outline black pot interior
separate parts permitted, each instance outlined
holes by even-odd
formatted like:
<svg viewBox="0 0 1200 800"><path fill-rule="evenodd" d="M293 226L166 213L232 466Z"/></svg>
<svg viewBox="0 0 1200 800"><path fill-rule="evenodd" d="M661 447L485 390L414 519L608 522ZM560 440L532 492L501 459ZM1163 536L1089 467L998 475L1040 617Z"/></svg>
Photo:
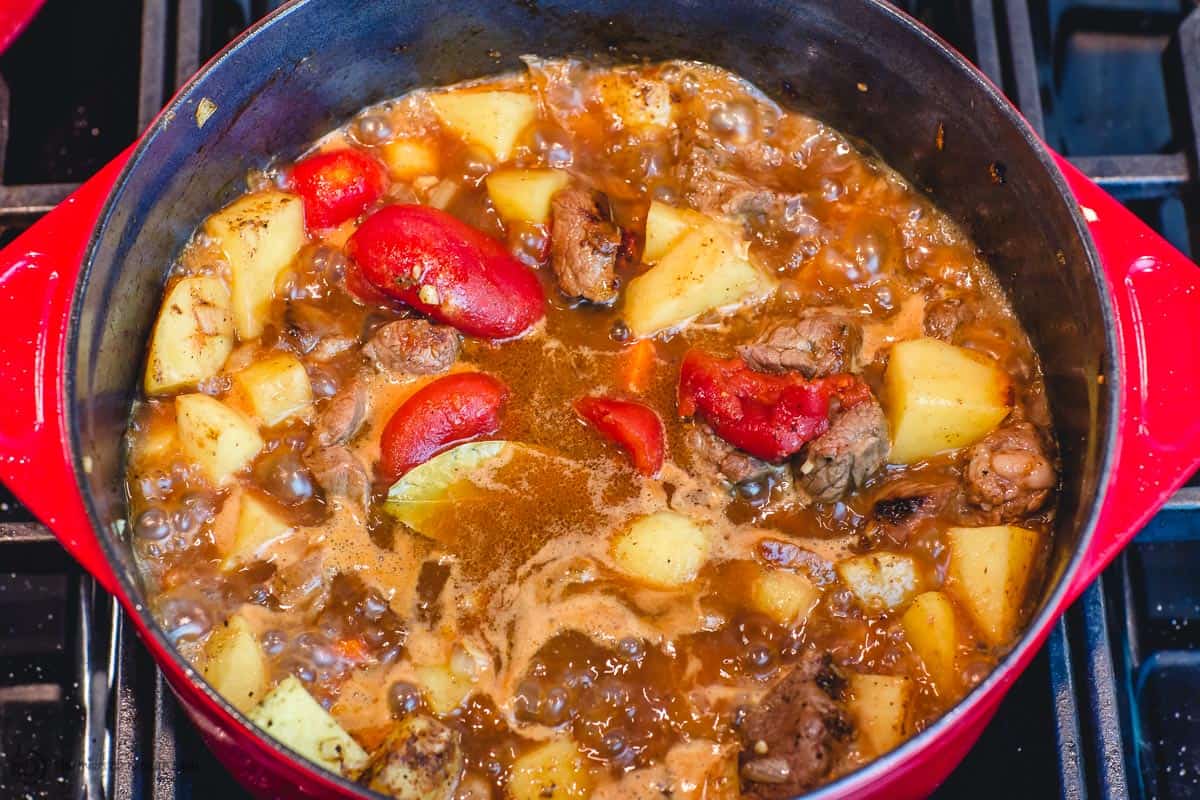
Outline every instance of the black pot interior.
<svg viewBox="0 0 1200 800"><path fill-rule="evenodd" d="M1105 307L1077 221L1036 142L984 85L929 38L882 5L864 0L819 0L794 4L763 0L613 0L487 0L300 0L228 52L176 101L135 158L97 236L75 309L67 383L77 458L89 454L93 466L84 479L97 522L113 534L113 557L133 576L131 557L119 531L125 508L121 441L166 271L197 222L241 191L246 170L292 154L364 105L416 88L518 68L520 54L589 56L612 60L687 58L716 63L750 79L784 105L810 113L865 141L968 229L1003 283L1042 357L1064 465L1058 536L1046 597L1076 549L1095 500L1112 408L1095 377L1108 371ZM194 113L202 97L218 108L201 128Z"/></svg>

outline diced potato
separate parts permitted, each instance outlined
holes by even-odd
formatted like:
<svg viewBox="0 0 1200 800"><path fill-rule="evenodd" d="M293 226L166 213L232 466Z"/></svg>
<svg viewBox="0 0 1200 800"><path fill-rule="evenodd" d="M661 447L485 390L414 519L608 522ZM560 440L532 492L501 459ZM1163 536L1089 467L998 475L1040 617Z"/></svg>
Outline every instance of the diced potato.
<svg viewBox="0 0 1200 800"><path fill-rule="evenodd" d="M360 780L373 790L400 800L452 800L464 767L464 757L458 732L438 720L422 715L415 715L402 720L375 753Z"/></svg>
<svg viewBox="0 0 1200 800"><path fill-rule="evenodd" d="M909 600L919 589L920 579L914 559L909 555L887 552L876 552L845 559L835 565L836 572L865 610L876 612L894 610Z"/></svg>
<svg viewBox="0 0 1200 800"><path fill-rule="evenodd" d="M916 596L901 618L901 623L910 644L939 690L946 693L953 691L958 684L958 678L955 666L955 654L960 640L953 603L943 592L931 591Z"/></svg>
<svg viewBox="0 0 1200 800"><path fill-rule="evenodd" d="M232 570L259 560L270 560L272 547L293 534L294 528L265 502L249 492L245 492L241 496L231 544L222 564L223 570Z"/></svg>
<svg viewBox="0 0 1200 800"><path fill-rule="evenodd" d="M205 227L207 234L218 241L230 265L232 280L231 302L234 325L239 338L243 340L253 339L261 334L274 292L278 274L285 270L306 241L302 201L297 197L277 190L244 195L207 219Z"/></svg>
<svg viewBox="0 0 1200 800"><path fill-rule="evenodd" d="M310 380L304 366L294 355L280 354L256 362L234 374L232 381L237 396L245 405L246 409L266 427L272 427L292 417L307 415L311 409L313 400Z"/></svg>
<svg viewBox="0 0 1200 800"><path fill-rule="evenodd" d="M172 288L163 301L151 340L144 384L147 395L161 394L192 387L219 372L234 345L234 331L229 290L218 277L198 276L181 279Z"/></svg>
<svg viewBox="0 0 1200 800"><path fill-rule="evenodd" d="M427 705L432 712L442 717L458 708L474 689L474 677L455 668L453 664L447 665L430 665L420 666L415 669L417 679L424 690L423 694Z"/></svg>
<svg viewBox="0 0 1200 800"><path fill-rule="evenodd" d="M169 459L180 451L180 446L177 424L174 419L157 418L150 423L149 427L138 435L134 441L130 459L136 468Z"/></svg>
<svg viewBox="0 0 1200 800"><path fill-rule="evenodd" d="M513 800L581 800L591 795L592 779L582 756L572 739L558 739L538 746L518 757L513 764L507 786L508 796Z"/></svg>
<svg viewBox="0 0 1200 800"><path fill-rule="evenodd" d="M850 708L856 720L859 739L873 755L880 755L893 749L907 737L907 720L914 689L913 681L909 678L900 676L861 674L851 674L849 678Z"/></svg>
<svg viewBox="0 0 1200 800"><path fill-rule="evenodd" d="M621 127L642 133L655 133L671 125L674 109L669 85L663 81L643 77L627 71L616 70L607 72L597 79L597 88L605 110Z"/></svg>
<svg viewBox="0 0 1200 800"><path fill-rule="evenodd" d="M992 431L1010 412L1012 401L1011 379L998 365L977 353L930 338L922 338L899 343L892 347L884 380L883 400L890 427L892 441L890 460L895 463L912 463L946 451L971 445Z"/></svg>
<svg viewBox="0 0 1200 800"><path fill-rule="evenodd" d="M647 264L653 264L660 260L685 234L714 223L713 219L699 212L685 208L677 208L656 200L651 202L645 222L645 242L641 261Z"/></svg>
<svg viewBox="0 0 1200 800"><path fill-rule="evenodd" d="M774 282L749 261L748 247L725 224L714 223L686 234L653 268L629 282L626 292L624 318L632 333L638 337L645 337L679 325L708 310L721 309L766 296L774 289Z"/></svg>
<svg viewBox="0 0 1200 800"><path fill-rule="evenodd" d="M977 628L991 645L1002 645L1013 639L1020 621L1021 610L1040 545L1040 536L1033 531L1013 526L978 528L951 528L946 533L950 553L947 588L970 615Z"/></svg>
<svg viewBox="0 0 1200 800"><path fill-rule="evenodd" d="M224 486L239 472L248 467L265 444L254 424L240 412L209 396L197 393L178 396L175 401L178 432L182 451L185 457L199 466L213 483Z"/></svg>
<svg viewBox="0 0 1200 800"><path fill-rule="evenodd" d="M380 154L392 178L396 180L410 180L418 176L438 174L440 165L438 151L433 143L425 139L399 138L385 143L380 149Z"/></svg>
<svg viewBox="0 0 1200 800"><path fill-rule="evenodd" d="M537 102L531 95L523 92L459 90L430 95L430 100L436 113L443 123L464 140L487 150L498 163L508 160L520 135L533 121L537 113Z"/></svg>
<svg viewBox="0 0 1200 800"><path fill-rule="evenodd" d="M493 173L485 179L488 195L500 216L507 222L524 222L537 225L549 222L552 197L568 184L569 176L565 171L553 169L504 169Z"/></svg>
<svg viewBox="0 0 1200 800"><path fill-rule="evenodd" d="M206 642L204 650L205 658L202 674L212 687L243 713L247 713L263 699L267 691L269 679L268 666L265 655L252 628L243 616L235 614L214 631Z"/></svg>
<svg viewBox="0 0 1200 800"><path fill-rule="evenodd" d="M353 779L359 775L368 763L368 754L310 694L296 677L290 676L279 683L248 716L256 724L275 739L302 756L332 771Z"/></svg>
<svg viewBox="0 0 1200 800"><path fill-rule="evenodd" d="M751 606L785 626L802 624L820 599L820 590L804 576L781 569L760 569L751 582L749 596Z"/></svg>
<svg viewBox="0 0 1200 800"><path fill-rule="evenodd" d="M710 544L707 532L689 517L672 511L663 511L639 518L629 528L614 539L612 546L612 556L617 567L628 575L650 585L669 588L683 585L693 581L709 555Z"/></svg>

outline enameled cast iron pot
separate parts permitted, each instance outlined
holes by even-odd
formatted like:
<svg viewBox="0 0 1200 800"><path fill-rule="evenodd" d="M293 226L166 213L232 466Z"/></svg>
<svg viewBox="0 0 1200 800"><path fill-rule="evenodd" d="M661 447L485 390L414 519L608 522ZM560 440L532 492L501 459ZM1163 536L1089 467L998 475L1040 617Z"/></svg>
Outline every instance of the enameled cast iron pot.
<svg viewBox="0 0 1200 800"><path fill-rule="evenodd" d="M811 113L868 143L968 229L1000 278L1042 358L1064 468L1057 533L1047 584L1029 628L994 672L941 720L888 755L812 794L822 798L923 798L959 763L1056 618L1200 462L1200 271L1046 147L986 78L927 30L879 0L611 0L296 0L236 40L189 83L138 143L0 254L0 370L8 405L0 419L0 476L124 606L189 714L222 762L259 797L352 797L370 793L307 763L256 730L178 656L149 614L126 539L122 437L167 268L198 221L238 193L247 168L292 155L362 106L409 90L517 68L520 54L591 56L615 60L686 58L714 62L750 79L786 106ZM210 116L197 115L204 98L216 106Z"/></svg>

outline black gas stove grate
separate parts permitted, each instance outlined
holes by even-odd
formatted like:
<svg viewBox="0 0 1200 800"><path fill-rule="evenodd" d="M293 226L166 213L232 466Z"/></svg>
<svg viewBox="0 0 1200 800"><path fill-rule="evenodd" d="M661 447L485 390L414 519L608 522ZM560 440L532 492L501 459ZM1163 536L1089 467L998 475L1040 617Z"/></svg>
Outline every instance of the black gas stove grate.
<svg viewBox="0 0 1200 800"><path fill-rule="evenodd" d="M1200 796L1200 565L1200 481L1193 479L1056 626L1045 648L1017 683L979 744L936 796L940 798L1041 797L1175 800ZM173 800L245 797L203 747L114 603L58 546L51 535L0 488L0 798L78 798L90 800ZM965 53L1009 94L1047 140L1186 253L1200 252L1197 157L1200 152L1200 11L1188 0L910 0L900 3ZM52 1L0 61L0 245L8 242L130 142L189 74L246 26L281 3L276 0L143 0L141 4Z"/></svg>

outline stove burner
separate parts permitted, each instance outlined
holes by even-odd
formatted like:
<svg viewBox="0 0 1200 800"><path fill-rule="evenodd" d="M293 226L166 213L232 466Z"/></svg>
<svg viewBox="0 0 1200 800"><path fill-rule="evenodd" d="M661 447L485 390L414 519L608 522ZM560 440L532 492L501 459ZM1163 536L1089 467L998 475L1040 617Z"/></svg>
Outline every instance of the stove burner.
<svg viewBox="0 0 1200 800"><path fill-rule="evenodd" d="M935 797L995 798L1060 796L1174 800L1200 794L1200 479L1193 479L1055 627L1046 646L1015 686L981 741ZM166 800L247 797L212 758L181 714L153 663L111 601L0 486L0 768L0 797ZM1049 142L1186 253L1200 253L1200 217L1195 206L1200 129L1200 11L1184 0L964 0L899 2L976 62L1014 101ZM0 61L0 245L4 245L130 142L189 75L246 26L280 4L279 0L143 0L142 4L51 1Z"/></svg>

